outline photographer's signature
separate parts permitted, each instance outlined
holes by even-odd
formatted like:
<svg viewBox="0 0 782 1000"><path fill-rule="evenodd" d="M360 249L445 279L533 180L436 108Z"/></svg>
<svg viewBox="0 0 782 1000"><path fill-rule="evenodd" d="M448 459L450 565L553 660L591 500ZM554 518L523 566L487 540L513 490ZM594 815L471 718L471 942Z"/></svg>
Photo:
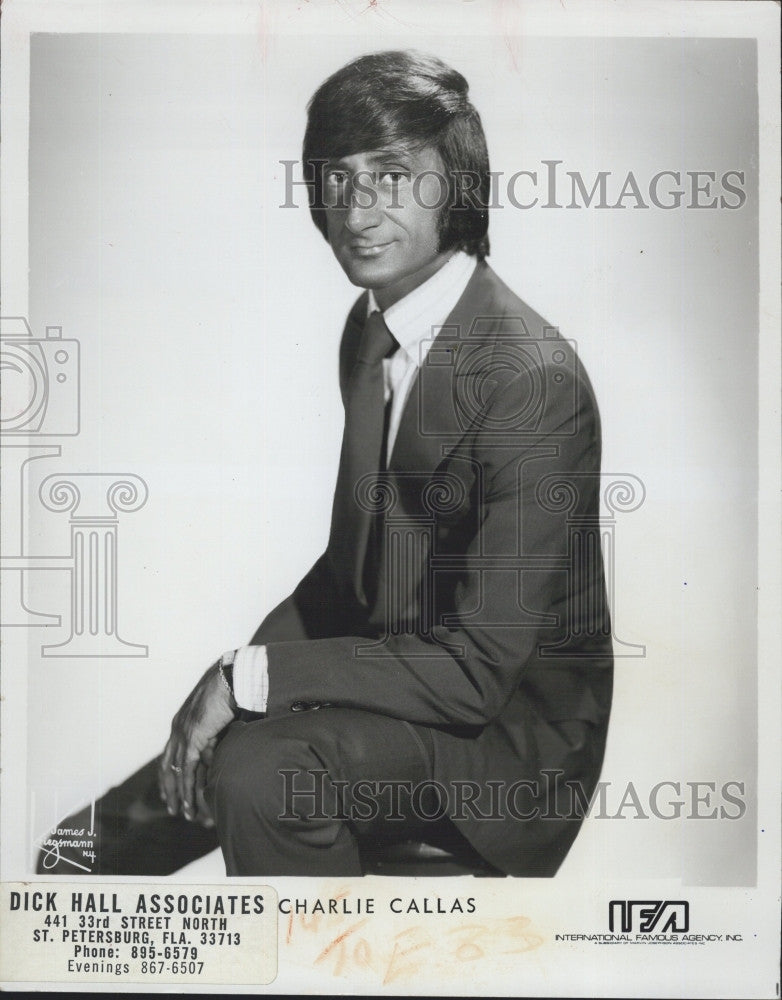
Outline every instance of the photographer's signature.
<svg viewBox="0 0 782 1000"><path fill-rule="evenodd" d="M94 800L91 804L89 828L56 827L50 830L46 836L35 842L42 852L41 865L46 872L55 869L61 862L85 872L91 872L96 860L96 832L94 827L95 805ZM67 848L67 853L62 852Z"/></svg>

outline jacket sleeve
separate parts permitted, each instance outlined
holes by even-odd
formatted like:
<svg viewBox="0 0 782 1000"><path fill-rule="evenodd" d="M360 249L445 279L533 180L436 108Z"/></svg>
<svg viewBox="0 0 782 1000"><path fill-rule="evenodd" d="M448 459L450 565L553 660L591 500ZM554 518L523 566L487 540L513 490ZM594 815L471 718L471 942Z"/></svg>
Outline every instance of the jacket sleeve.
<svg viewBox="0 0 782 1000"><path fill-rule="evenodd" d="M562 555L567 549L562 516L554 516L540 505L539 486L546 477L578 477L581 512L586 517L597 509L601 430L590 386L577 370L572 377L580 385L574 413L574 394L561 392L549 403L537 432L520 434L502 447L492 446L491 434L478 429L473 440L473 454L481 469L484 486L478 527L461 559L452 607L428 635L390 635L380 655L365 655L368 639L349 635L303 641L271 642L268 646L270 716L287 713L295 702L322 703L359 708L430 726L482 726L498 716L530 670L539 669L538 648L544 629L561 614L566 604L567 581L562 569ZM487 408L485 428L504 426L520 408L520 386L513 380L496 391ZM539 613L526 627L519 627L520 603L515 573L523 580L523 603ZM521 551L534 561L534 568L522 573L512 561Z"/></svg>

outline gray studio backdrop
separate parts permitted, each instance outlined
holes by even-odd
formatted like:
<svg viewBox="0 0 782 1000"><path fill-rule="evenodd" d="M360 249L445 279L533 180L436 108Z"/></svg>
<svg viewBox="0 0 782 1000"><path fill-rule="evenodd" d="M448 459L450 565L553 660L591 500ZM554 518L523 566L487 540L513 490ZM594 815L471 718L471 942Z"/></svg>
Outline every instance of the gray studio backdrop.
<svg viewBox="0 0 782 1000"><path fill-rule="evenodd" d="M149 497L137 510L116 516L116 624L123 641L147 647L147 655L43 657L40 646L66 641L70 633L72 573L28 573L28 606L62 616L61 627L30 628L28 751L31 840L62 812L111 785L163 747L171 716L197 677L218 653L247 641L264 613L288 591L325 546L342 427L335 354L344 317L355 295L311 222L299 187L296 208L285 208L284 161L298 158L308 96L325 76L368 47L359 39L231 36L40 34L32 38L29 179L30 323L37 339L53 324L79 343L81 366L79 435L61 439L62 456L29 463L28 551L46 557L69 552L69 514L42 506L39 487L52 473L133 475L144 481ZM495 172L538 172L517 180L516 200L539 204L519 209L504 195L491 217L492 265L517 292L575 342L593 380L603 417L605 472L636 476L646 489L642 505L616 517L614 610L619 656L613 719L604 773L608 818L590 818L559 876L682 878L687 884L746 885L755 882L757 402L757 104L754 42L738 39L444 38L428 47L466 74L485 125ZM617 208L571 207L570 170L591 186L599 171L608 171L608 201L614 205L629 171L645 194L655 173L713 171L719 198L726 171L744 172L740 207L688 208L639 207L632 196ZM679 820L654 817L647 806L653 786L678 782L686 805ZM719 818L724 784L743 782L744 818ZM711 802L696 809L715 818L691 818L693 793L687 782L713 782ZM560 186L548 208L543 184L551 168ZM631 782L646 819L630 800L619 810ZM416 40L401 34L386 46L410 47Z"/></svg>

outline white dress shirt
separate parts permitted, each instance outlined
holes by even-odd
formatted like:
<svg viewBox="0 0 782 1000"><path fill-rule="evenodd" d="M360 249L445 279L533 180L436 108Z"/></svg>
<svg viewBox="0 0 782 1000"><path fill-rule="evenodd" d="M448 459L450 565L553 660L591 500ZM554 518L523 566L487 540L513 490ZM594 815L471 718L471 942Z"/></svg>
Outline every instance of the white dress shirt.
<svg viewBox="0 0 782 1000"><path fill-rule="evenodd" d="M419 368L423 363L437 333L450 314L467 286L477 263L476 258L460 251L452 256L433 276L384 311L383 316L388 328L400 346L391 357L383 361L386 403L391 400L388 432L386 462L390 460L405 404ZM234 695L238 707L257 712L265 712L268 698L268 666L265 646L246 646L225 655L233 657L234 666L233 675ZM378 308L374 294L369 290L368 314Z"/></svg>

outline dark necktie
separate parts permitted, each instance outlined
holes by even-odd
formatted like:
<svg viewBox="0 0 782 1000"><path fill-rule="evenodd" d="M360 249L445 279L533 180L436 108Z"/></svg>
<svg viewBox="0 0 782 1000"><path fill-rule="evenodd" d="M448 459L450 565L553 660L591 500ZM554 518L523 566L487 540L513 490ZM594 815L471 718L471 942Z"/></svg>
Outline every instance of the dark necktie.
<svg viewBox="0 0 782 1000"><path fill-rule="evenodd" d="M371 511L371 491L365 478L385 467L385 458L382 454L385 436L386 407L384 400L384 380L382 363L398 346L378 310L369 315L363 330L356 361L347 386L345 425L329 542L329 551L336 568L343 578L350 580L359 600L366 603L370 598L363 585L364 566L371 523L376 516Z"/></svg>

